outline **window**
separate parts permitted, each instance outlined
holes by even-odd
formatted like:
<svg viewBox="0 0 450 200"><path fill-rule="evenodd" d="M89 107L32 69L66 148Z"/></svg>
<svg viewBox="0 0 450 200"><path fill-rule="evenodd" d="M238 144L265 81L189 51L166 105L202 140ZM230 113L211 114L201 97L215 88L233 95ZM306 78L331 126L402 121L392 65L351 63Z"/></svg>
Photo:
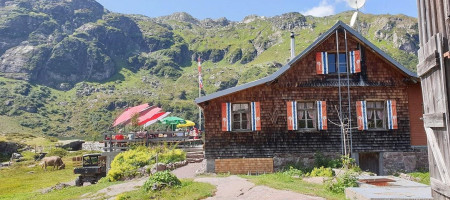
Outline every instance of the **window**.
<svg viewBox="0 0 450 200"><path fill-rule="evenodd" d="M369 129L386 129L386 128L385 124L387 115L386 116L385 103L384 101L367 101L367 120L368 124L367 124Z"/></svg>
<svg viewBox="0 0 450 200"><path fill-rule="evenodd" d="M337 63L337 59L336 57L337 53L328 53L327 56L328 54L327 60L328 58L328 72L329 74L338 73L338 68L336 67L340 66L339 67L340 73L346 73L347 71L347 63L346 54L344 53L339 53L339 65Z"/></svg>
<svg viewBox="0 0 450 200"><path fill-rule="evenodd" d="M250 114L249 104L247 103L241 103L237 104L232 104L232 124L233 130L250 130Z"/></svg>
<svg viewBox="0 0 450 200"><path fill-rule="evenodd" d="M316 126L316 111L315 107L314 102L298 102L297 105L297 110L298 118L297 116L298 122L298 129L314 129L316 128L315 124Z"/></svg>

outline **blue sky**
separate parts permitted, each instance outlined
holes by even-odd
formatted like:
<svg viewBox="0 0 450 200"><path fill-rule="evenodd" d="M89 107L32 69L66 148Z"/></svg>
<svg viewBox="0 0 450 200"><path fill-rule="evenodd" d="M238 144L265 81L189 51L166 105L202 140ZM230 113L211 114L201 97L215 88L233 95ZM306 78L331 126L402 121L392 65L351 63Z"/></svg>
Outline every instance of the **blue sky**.
<svg viewBox="0 0 450 200"><path fill-rule="evenodd" d="M215 19L223 17L233 21L240 21L246 16L253 14L269 17L289 12L299 12L306 15L321 16L330 15L353 9L347 5L346 0L188 0L96 0L110 11L128 14L142 14L151 17L155 17L169 15L175 12L186 12L199 19L211 18ZM417 11L416 0L366 0L366 5L360 10L365 13L378 14L403 14L417 18Z"/></svg>

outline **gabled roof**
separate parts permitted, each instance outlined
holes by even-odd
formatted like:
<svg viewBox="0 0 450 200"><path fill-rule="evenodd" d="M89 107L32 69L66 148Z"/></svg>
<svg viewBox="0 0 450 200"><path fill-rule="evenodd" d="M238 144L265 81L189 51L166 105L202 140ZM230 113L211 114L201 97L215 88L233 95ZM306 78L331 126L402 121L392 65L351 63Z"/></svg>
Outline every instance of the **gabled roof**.
<svg viewBox="0 0 450 200"><path fill-rule="evenodd" d="M356 38L369 47L407 75L413 78L418 78L417 74L411 71L399 63L372 43L365 38L359 33L341 21L338 21L333 27L323 34L302 52L273 74L258 80L237 86L220 91L204 96L194 99L197 104L217 98L226 95L233 93L266 83L270 82L276 79L290 69L291 65L295 63L301 59L309 53L319 44L326 39L332 34L339 28L342 28L346 30L356 37Z"/></svg>

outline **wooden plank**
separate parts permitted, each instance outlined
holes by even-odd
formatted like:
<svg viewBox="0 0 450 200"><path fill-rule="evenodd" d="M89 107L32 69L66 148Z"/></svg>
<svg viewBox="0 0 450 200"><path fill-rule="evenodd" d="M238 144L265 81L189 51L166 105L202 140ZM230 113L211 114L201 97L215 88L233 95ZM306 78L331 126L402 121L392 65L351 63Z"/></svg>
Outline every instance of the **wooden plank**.
<svg viewBox="0 0 450 200"><path fill-rule="evenodd" d="M431 182L431 185L432 189L446 196L450 196L450 185L444 183L432 177L430 178Z"/></svg>
<svg viewBox="0 0 450 200"><path fill-rule="evenodd" d="M439 67L439 55L437 51L435 51L429 55L427 55L425 59L420 63L417 66L417 72L420 77L438 67Z"/></svg>
<svg viewBox="0 0 450 200"><path fill-rule="evenodd" d="M441 150L439 148L438 143L435 136L434 130L430 128L425 128L426 133L430 146L432 150L433 157L437 167L442 180L447 184L450 184L450 175L442 154ZM447 150L449 149L445 149L443 150Z"/></svg>
<svg viewBox="0 0 450 200"><path fill-rule="evenodd" d="M423 117L424 126L427 128L430 128L435 127L433 128L441 127L445 127L446 123L445 122L445 113L432 113L430 114L424 114Z"/></svg>
<svg viewBox="0 0 450 200"><path fill-rule="evenodd" d="M422 38L421 37L420 43L421 43L423 47L425 43L428 42L429 37L428 35L426 25L427 27L426 12L425 1L423 0L419 0L418 3L420 12L420 20L418 21L422 22L420 24L421 27L420 27Z"/></svg>
<svg viewBox="0 0 450 200"><path fill-rule="evenodd" d="M447 36L447 32L445 24L445 16L443 0L438 0L436 1L437 13L437 20L438 32L444 35L445 36Z"/></svg>
<svg viewBox="0 0 450 200"><path fill-rule="evenodd" d="M435 35L437 32L437 12L435 2L435 0L429 0L431 21L431 35Z"/></svg>

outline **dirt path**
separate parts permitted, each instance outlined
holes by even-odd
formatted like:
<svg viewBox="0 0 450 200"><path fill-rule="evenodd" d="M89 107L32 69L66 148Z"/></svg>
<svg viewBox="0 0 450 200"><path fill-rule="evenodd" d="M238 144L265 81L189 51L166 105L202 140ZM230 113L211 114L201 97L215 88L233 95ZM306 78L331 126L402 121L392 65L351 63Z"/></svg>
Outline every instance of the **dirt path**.
<svg viewBox="0 0 450 200"><path fill-rule="evenodd" d="M211 200L225 200L234 199L257 200L318 200L323 200L324 198L305 195L289 191L275 189L264 186L256 186L252 183L246 180L237 176L231 176L223 178L215 177L210 177L198 178L194 181L210 183L217 186L217 190L215 196L206 199Z"/></svg>
<svg viewBox="0 0 450 200"><path fill-rule="evenodd" d="M113 185L106 188L100 190L95 193L88 193L83 195L82 198L86 200L97 199L108 199L113 200L118 195L122 193L132 191L137 189L144 184L148 177L141 177L143 178L136 179L119 184Z"/></svg>
<svg viewBox="0 0 450 200"><path fill-rule="evenodd" d="M181 167L172 171L172 173L178 177L179 179L186 178L195 178L197 172L202 171L203 165L205 164L201 163L189 163L189 164L183 167Z"/></svg>

